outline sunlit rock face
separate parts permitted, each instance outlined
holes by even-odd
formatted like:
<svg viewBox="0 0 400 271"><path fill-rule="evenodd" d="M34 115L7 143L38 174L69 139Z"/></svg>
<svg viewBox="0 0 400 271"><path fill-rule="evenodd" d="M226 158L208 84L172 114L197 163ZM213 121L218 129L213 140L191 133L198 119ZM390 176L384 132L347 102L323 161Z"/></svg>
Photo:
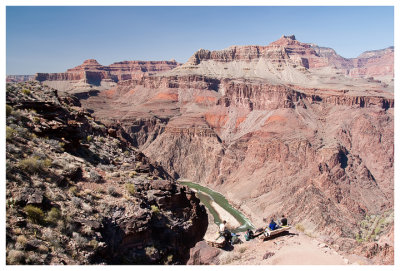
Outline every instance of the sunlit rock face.
<svg viewBox="0 0 400 271"><path fill-rule="evenodd" d="M332 49L297 41L294 36L284 36L267 46L234 46L218 51L198 50L186 63L171 70L122 81L93 95L88 94L80 101L84 107L93 111L95 117L107 123L117 125L125 130L127 139L176 178L187 178L221 192L235 205L240 207L256 225L262 225L271 217L286 214L293 225L298 224L314 235L321 237L347 251L357 248L358 254L367 255L378 263L391 263L393 222L383 218L393 211L394 170L393 166L394 142L393 48L366 52L353 59L342 58ZM371 215L384 220L374 236L363 234L374 230L361 227L374 227L372 223L366 222L361 226L362 221L370 221Z"/></svg>

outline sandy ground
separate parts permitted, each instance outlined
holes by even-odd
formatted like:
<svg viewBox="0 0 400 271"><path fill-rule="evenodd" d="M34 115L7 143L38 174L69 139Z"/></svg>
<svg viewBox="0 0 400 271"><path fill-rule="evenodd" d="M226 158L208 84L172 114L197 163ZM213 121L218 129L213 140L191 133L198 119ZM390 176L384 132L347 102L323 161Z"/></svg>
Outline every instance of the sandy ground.
<svg viewBox="0 0 400 271"><path fill-rule="evenodd" d="M266 241L262 241L257 238L250 241L245 241L244 237L244 233L240 233L240 238L243 243L239 244L235 244L231 250L222 250L218 257L220 264L225 265L317 265L336 265L359 264L368 264L368 262L359 259L355 260L351 260L341 255L327 245L319 241L315 238L310 237L292 228L289 234L278 236L272 239ZM239 224L234 217L217 204L213 202L213 206L219 214L221 218L227 221L228 227L237 227ZM218 231L218 227L214 222L213 218L209 213L209 226L204 239L209 240L215 240Z"/></svg>
<svg viewBox="0 0 400 271"><path fill-rule="evenodd" d="M234 245L233 250L229 251L222 250L219 256L220 264L249 265L343 265L352 264L348 259L342 256L325 244L318 241L294 230L290 230L290 234L277 237L266 241L262 241L258 239L254 239L250 241L244 241L243 234L240 236L244 243Z"/></svg>

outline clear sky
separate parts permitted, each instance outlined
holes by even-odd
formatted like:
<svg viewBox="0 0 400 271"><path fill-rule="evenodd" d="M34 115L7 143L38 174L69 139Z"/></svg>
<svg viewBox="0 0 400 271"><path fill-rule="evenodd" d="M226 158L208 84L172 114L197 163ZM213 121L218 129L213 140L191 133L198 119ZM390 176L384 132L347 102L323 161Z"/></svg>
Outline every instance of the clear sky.
<svg viewBox="0 0 400 271"><path fill-rule="evenodd" d="M185 62L197 49L219 50L234 45L266 45L284 35L295 34L297 40L331 48L344 57L355 57L367 50L382 49L394 45L394 7L228 7L40 7L19 7L7 6L6 11L6 74L33 74L37 72L63 72L67 69L79 65L86 59L93 58L103 65L108 65L114 62L126 60L166 60L175 59L179 62Z"/></svg>

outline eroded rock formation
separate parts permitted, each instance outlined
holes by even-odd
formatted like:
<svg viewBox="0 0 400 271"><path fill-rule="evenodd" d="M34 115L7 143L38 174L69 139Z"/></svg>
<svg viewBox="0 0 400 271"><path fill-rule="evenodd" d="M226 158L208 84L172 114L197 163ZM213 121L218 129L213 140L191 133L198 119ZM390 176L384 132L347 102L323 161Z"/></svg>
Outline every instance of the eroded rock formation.
<svg viewBox="0 0 400 271"><path fill-rule="evenodd" d="M127 61L117 62L107 66L102 66L94 59L88 59L83 62L83 64L67 70L65 73L37 73L34 79L50 86L61 90L78 91L94 88L99 89L105 89L115 85L115 83L123 80L127 80L140 77L146 74L167 71L180 65L175 60L167 61Z"/></svg>
<svg viewBox="0 0 400 271"><path fill-rule="evenodd" d="M393 242L387 237L393 230L393 220L387 219L393 211L394 174L393 169L394 139L393 48L365 53L355 59L343 59L333 50L299 42L292 36L285 36L267 46L235 46L219 51L198 50L184 65L167 72L119 82L116 86L81 100L83 106L94 111L94 115L105 122L122 127L126 133L126 139L163 167L172 176L190 179L222 192L230 201L248 215L256 225L264 225L270 217L286 214L292 224L349 252L355 248L382 264L382 255L392 255ZM360 221L370 221L371 215L385 222L360 224Z"/></svg>
<svg viewBox="0 0 400 271"><path fill-rule="evenodd" d="M7 85L7 151L6 186L7 210L6 228L7 264L184 264L188 261L190 249L203 238L208 222L206 211L193 191L176 183L164 169L135 148L126 140L127 136L118 126L108 127L97 121L87 111L80 107L80 102L76 97L59 93L36 82Z"/></svg>

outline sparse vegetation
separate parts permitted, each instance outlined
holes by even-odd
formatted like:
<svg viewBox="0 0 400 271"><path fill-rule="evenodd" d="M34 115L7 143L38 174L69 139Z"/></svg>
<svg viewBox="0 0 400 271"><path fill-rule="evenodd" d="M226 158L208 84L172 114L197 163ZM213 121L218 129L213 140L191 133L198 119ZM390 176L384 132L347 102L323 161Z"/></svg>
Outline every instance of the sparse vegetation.
<svg viewBox="0 0 400 271"><path fill-rule="evenodd" d="M13 110L13 109L10 105L6 105L6 116L10 116Z"/></svg>
<svg viewBox="0 0 400 271"><path fill-rule="evenodd" d="M27 238L23 235L19 235L16 240L16 241L18 248L23 249L25 248L27 242Z"/></svg>
<svg viewBox="0 0 400 271"><path fill-rule="evenodd" d="M53 225L57 225L57 222L62 218L60 210L54 207L47 213L46 219L46 223L47 222Z"/></svg>
<svg viewBox="0 0 400 271"><path fill-rule="evenodd" d="M126 189L130 195L134 196L136 192L135 185L131 183L129 183L125 185Z"/></svg>
<svg viewBox="0 0 400 271"><path fill-rule="evenodd" d="M6 126L6 140L8 141L12 140L16 133L16 131L12 128L8 126Z"/></svg>
<svg viewBox="0 0 400 271"><path fill-rule="evenodd" d="M364 219L359 223L360 228L359 232L355 235L355 239L358 243L370 241L377 240L382 233L387 227L389 225L393 222L394 215L392 209L382 214L378 215L366 215Z"/></svg>
<svg viewBox="0 0 400 271"><path fill-rule="evenodd" d="M15 130L18 135L19 136L23 138L28 140L32 138L32 134L29 132L27 128L22 127L19 127L15 128Z"/></svg>
<svg viewBox="0 0 400 271"><path fill-rule="evenodd" d="M72 195L77 196L79 194L78 189L76 186L71 186L69 189L69 191Z"/></svg>
<svg viewBox="0 0 400 271"><path fill-rule="evenodd" d="M7 102L16 107L6 106L7 120L6 203L6 213L7 233L6 250L7 264L50 264L63 262L81 264L89 264L108 263L108 259L92 259L92 253L101 246L107 254L108 240L99 235L105 218L115 216L118 220L120 215L133 216L137 210L146 214L151 212L155 219L151 221L146 221L148 227L152 227L157 219L165 218L156 215L162 213L157 205L150 206L142 196L146 198L145 190L150 189L146 176L155 174L150 168L146 173L134 171L138 152L122 143L116 138L110 137L106 126L94 125L87 117L88 113L80 114L78 120L75 113L80 112L72 103L78 100L74 97L55 99L55 91L43 86L46 91L38 92L38 88L28 83L20 83L13 93L7 93ZM148 258L143 251L144 247L140 248L139 256L127 256L126 265L135 262L172 264L180 260L175 248L158 240L150 244L146 241ZM46 108L36 106L35 102L51 103L57 100L52 106L64 112L55 119L54 112L46 112ZM68 135L64 125L74 126L80 133ZM170 225L183 221L175 222L170 211L164 221ZM83 143L93 142L81 148L75 145L80 138ZM130 208L128 212L116 212L121 208ZM20 106L20 101L29 100L24 106ZM23 87L27 90L25 94L31 97L25 96L22 92ZM85 125L75 125L80 121ZM148 160L143 163L148 167ZM140 227L135 225L133 231ZM136 182L135 178L143 181ZM32 108L41 108L36 111ZM156 195L157 198L164 195ZM108 181L104 184L97 184Z"/></svg>
<svg viewBox="0 0 400 271"><path fill-rule="evenodd" d="M43 211L39 208L32 205L27 205L26 207L25 205L24 211L27 215L28 218L34 223L39 224L43 223L44 215Z"/></svg>
<svg viewBox="0 0 400 271"><path fill-rule="evenodd" d="M29 173L37 173L51 166L51 160L49 159L42 160L35 156L33 156L19 161L18 166L23 170L28 172Z"/></svg>
<svg viewBox="0 0 400 271"><path fill-rule="evenodd" d="M97 240L93 239L87 244L90 246L94 249L97 249L98 245L99 244Z"/></svg>
<svg viewBox="0 0 400 271"><path fill-rule="evenodd" d="M157 214L161 213L160 212L159 208L155 205L151 205L151 209L152 213Z"/></svg>
<svg viewBox="0 0 400 271"><path fill-rule="evenodd" d="M102 180L102 176L97 173L96 170L91 170L89 174L89 176L92 182L98 183L102 182L103 178Z"/></svg>
<svg viewBox="0 0 400 271"><path fill-rule="evenodd" d="M167 259L165 263L166 264L171 264L173 261L173 255L169 255L168 254Z"/></svg>
<svg viewBox="0 0 400 271"><path fill-rule="evenodd" d="M155 254L157 253L157 249L153 246L149 246L145 248L145 250L146 256L151 257Z"/></svg>
<svg viewBox="0 0 400 271"><path fill-rule="evenodd" d="M113 186L109 186L107 192L108 190L108 194L114 197L118 196L118 192L117 192L115 187Z"/></svg>
<svg viewBox="0 0 400 271"><path fill-rule="evenodd" d="M72 201L72 203L76 208L80 208L82 204L82 200L81 199L77 197L73 197L71 201Z"/></svg>
<svg viewBox="0 0 400 271"><path fill-rule="evenodd" d="M79 233L75 232L73 232L72 235L73 238L79 247L81 247L85 246L88 242L88 240L84 237L82 237Z"/></svg>
<svg viewBox="0 0 400 271"><path fill-rule="evenodd" d="M301 224L296 224L295 228L299 231L302 232L306 231L305 230L304 226Z"/></svg>
<svg viewBox="0 0 400 271"><path fill-rule="evenodd" d="M26 95L30 95L31 93L32 92L28 89L24 88L22 89L22 93Z"/></svg>
<svg viewBox="0 0 400 271"><path fill-rule="evenodd" d="M15 265L18 264L23 264L25 261L25 253L22 251L16 250L12 250L8 252L7 260L7 264Z"/></svg>
<svg viewBox="0 0 400 271"><path fill-rule="evenodd" d="M36 117L33 117L33 122L36 124L40 123L40 118Z"/></svg>

